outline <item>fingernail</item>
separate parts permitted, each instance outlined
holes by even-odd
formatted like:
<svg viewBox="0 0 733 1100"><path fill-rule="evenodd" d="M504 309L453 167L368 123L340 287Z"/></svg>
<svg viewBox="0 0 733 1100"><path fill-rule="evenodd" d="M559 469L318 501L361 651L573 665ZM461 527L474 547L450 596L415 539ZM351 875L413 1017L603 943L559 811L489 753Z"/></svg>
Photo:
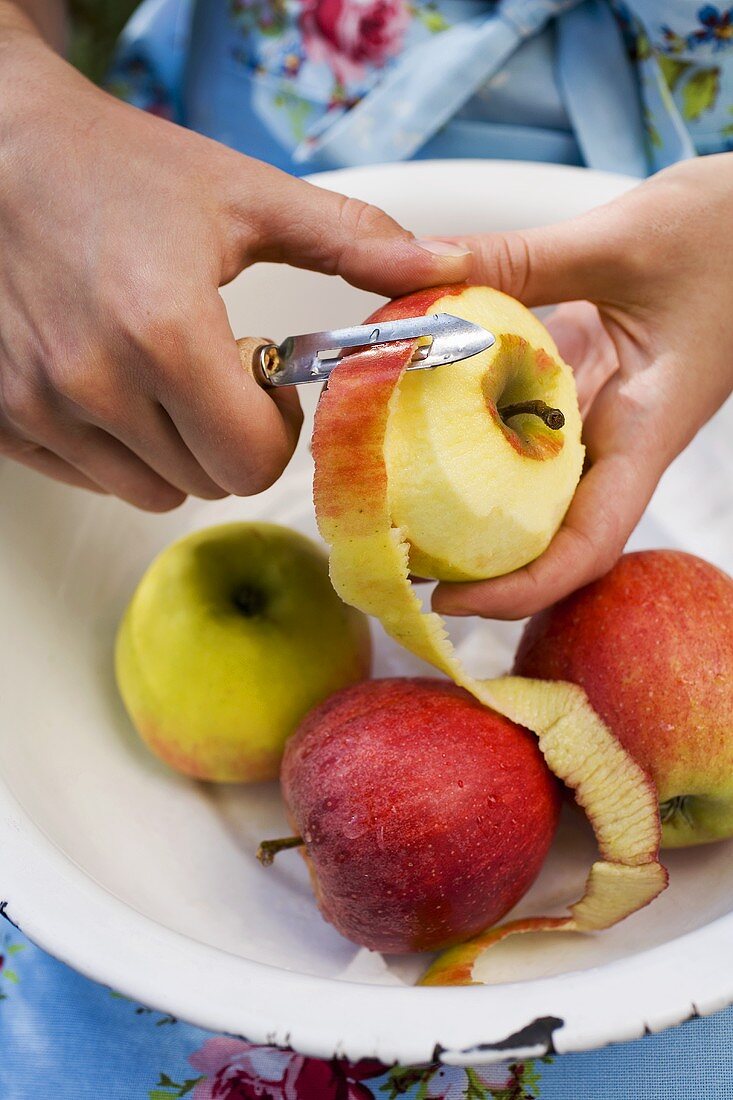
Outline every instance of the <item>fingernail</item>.
<svg viewBox="0 0 733 1100"><path fill-rule="evenodd" d="M471 249L459 243L429 238L416 239L415 244L421 248L437 256L446 257L454 257L458 258L467 256L471 254Z"/></svg>
<svg viewBox="0 0 733 1100"><path fill-rule="evenodd" d="M474 613L469 609L464 607L459 604L452 604L450 599L443 599L434 595L431 603L431 607L433 611L441 615L452 616L468 616Z"/></svg>

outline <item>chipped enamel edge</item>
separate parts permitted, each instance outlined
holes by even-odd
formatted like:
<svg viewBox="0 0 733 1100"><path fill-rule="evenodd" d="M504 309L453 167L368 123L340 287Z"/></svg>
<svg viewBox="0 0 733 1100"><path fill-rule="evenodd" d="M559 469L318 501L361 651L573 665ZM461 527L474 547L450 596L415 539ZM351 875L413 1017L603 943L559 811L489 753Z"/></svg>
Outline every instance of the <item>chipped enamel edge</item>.
<svg viewBox="0 0 733 1100"><path fill-rule="evenodd" d="M286 1046L313 1057L376 1057L386 1063L421 1064L437 1058L450 1065L472 1065L594 1048L616 1041L626 1041L733 1004L733 977L718 963L733 952L733 914L663 945L598 968L543 979L499 985L452 988L397 988L346 982L295 973L240 957L180 935L127 906L82 871L35 826L0 779L0 912L45 950L81 972L149 1006L208 1029L246 1036L250 1041Z"/></svg>

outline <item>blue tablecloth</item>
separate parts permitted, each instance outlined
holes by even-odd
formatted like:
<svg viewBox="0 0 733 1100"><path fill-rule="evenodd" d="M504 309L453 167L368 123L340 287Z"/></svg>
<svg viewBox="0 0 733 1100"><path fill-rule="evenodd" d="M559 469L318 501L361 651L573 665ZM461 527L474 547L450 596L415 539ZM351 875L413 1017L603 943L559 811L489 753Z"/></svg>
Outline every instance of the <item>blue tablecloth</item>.
<svg viewBox="0 0 733 1100"><path fill-rule="evenodd" d="M195 1100L520 1100L729 1100L733 1097L733 1010L694 1020L655 1036L585 1054L566 1054L532 1062L464 1070L437 1066L386 1068L374 1063L324 1062L265 1047L253 1047L240 1038L215 1035L135 1003L87 979L42 952L7 921L0 921L0 1097L4 1100L171 1100L182 1096Z"/></svg>

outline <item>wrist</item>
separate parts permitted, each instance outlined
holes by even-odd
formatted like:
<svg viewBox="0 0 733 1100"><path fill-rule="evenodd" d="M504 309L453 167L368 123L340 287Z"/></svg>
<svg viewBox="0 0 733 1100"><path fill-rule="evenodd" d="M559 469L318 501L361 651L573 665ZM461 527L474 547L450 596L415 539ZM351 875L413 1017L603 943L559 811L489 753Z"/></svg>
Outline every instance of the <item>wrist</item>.
<svg viewBox="0 0 733 1100"><path fill-rule="evenodd" d="M19 195L16 188L1 185L11 176L22 182L34 175L40 153L46 149L52 150L54 141L74 118L74 100L85 87L97 91L82 75L52 49L35 26L15 4L0 0L0 212Z"/></svg>
<svg viewBox="0 0 733 1100"><path fill-rule="evenodd" d="M41 123L48 114L57 114L67 95L79 94L85 89L104 94L59 53L49 34L34 20L33 4L11 0L0 0L0 116L5 124L16 118L21 126L29 128ZM10 133L5 125L0 133L3 145L7 143Z"/></svg>
<svg viewBox="0 0 733 1100"><path fill-rule="evenodd" d="M0 0L0 39L5 40L19 35L29 35L34 38L43 40L56 51L64 55L68 45L66 11L65 0Z"/></svg>
<svg viewBox="0 0 733 1100"><path fill-rule="evenodd" d="M25 98L24 92L20 92L17 83L18 79L24 80L23 74L27 69L28 63L45 55L53 56L53 51L44 40L39 29L27 13L11 0L0 0L0 105L3 109L2 114L6 113L4 109Z"/></svg>
<svg viewBox="0 0 733 1100"><path fill-rule="evenodd" d="M27 13L11 0L0 0L0 42L4 43L7 38L15 39L19 36L30 36L40 40L41 36L36 25Z"/></svg>

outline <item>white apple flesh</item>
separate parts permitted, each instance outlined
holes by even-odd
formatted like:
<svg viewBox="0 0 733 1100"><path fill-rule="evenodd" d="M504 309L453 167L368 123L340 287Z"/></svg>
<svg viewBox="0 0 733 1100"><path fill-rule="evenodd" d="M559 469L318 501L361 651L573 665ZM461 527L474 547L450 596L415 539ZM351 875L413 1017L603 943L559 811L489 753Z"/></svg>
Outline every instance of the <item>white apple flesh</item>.
<svg viewBox="0 0 733 1100"><path fill-rule="evenodd" d="M498 291L483 287L453 288L430 304L429 312L447 312L483 326L497 336L496 343L485 352L463 362L432 371L406 372L391 404L384 451L389 483L389 506L394 524L408 532L411 570L417 576L446 580L481 579L501 575L526 564L545 550L566 512L582 470L584 451L580 440L581 424L573 377L544 326L520 303ZM560 411L565 425L555 431L532 413L520 413L503 419L499 410L537 400ZM393 315L400 303L390 303L381 316Z"/></svg>

